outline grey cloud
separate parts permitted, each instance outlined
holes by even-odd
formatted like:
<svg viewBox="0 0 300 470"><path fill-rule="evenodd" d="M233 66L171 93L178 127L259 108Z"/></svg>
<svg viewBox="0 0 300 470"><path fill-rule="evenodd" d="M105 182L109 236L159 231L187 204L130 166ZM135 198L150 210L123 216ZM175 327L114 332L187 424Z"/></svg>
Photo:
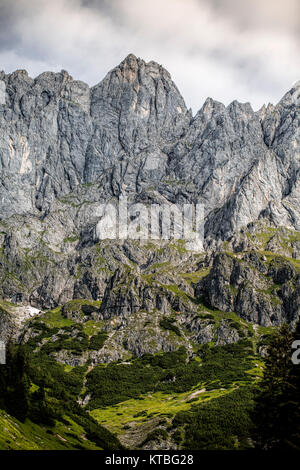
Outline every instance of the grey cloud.
<svg viewBox="0 0 300 470"><path fill-rule="evenodd" d="M288 31L289 33L294 34L299 38L299 30L300 24L299 20L300 12L300 4L298 0L215 0L211 0L212 4L216 11L216 14L225 14L233 19L242 28L251 28L256 29L260 27L272 29L274 28ZM205 2L207 0L198 0L200 4Z"/></svg>
<svg viewBox="0 0 300 470"><path fill-rule="evenodd" d="M14 30L14 23L16 18L17 12L15 5L7 0L3 0L0 4L0 50L7 49L14 47L19 43L19 38L17 34Z"/></svg>

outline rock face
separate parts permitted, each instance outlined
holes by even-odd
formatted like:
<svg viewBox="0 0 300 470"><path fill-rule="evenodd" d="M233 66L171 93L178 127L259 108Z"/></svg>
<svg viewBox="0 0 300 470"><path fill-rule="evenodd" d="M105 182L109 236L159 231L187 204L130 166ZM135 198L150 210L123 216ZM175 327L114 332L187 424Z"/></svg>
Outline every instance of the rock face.
<svg viewBox="0 0 300 470"><path fill-rule="evenodd" d="M38 317L40 315L41 311L29 305L23 306L12 305L8 303L3 305L1 302L0 309L0 340L6 342L10 339L17 340L30 319Z"/></svg>
<svg viewBox="0 0 300 470"><path fill-rule="evenodd" d="M103 81L91 89L84 83L72 79L67 72L55 73L46 72L32 80L25 71L17 71L7 76L1 71L0 79L6 85L6 104L0 106L1 151L0 160L2 178L0 189L1 199L0 216L5 217L15 214L29 214L40 216L50 210L56 199L73 191L80 185L101 180L103 200L126 193L153 199L153 189L171 202L193 202L198 199L206 205L206 237L225 237L263 215L277 224L299 230L299 85L292 88L275 107L271 105L255 113L249 104L234 102L227 107L209 98L198 113L193 117L167 71L155 62L147 63L131 54L105 77Z"/></svg>
<svg viewBox="0 0 300 470"><path fill-rule="evenodd" d="M180 94L167 71L153 61L148 64L130 54L120 65L110 72L100 84L91 89L86 84L72 79L67 72L55 73L45 72L34 80L29 77L26 71L17 71L7 76L2 73L0 79L6 84L6 104L1 106L0 124L1 134L1 171L3 179L1 183L1 216L45 212L57 196L69 193L79 184L93 182L109 169L110 192L119 194L123 184L137 183L141 175L152 178L152 168L162 176L168 160L167 150L182 136L189 124L191 117Z"/></svg>
<svg viewBox="0 0 300 470"><path fill-rule="evenodd" d="M147 63L131 54L94 88L74 79L65 71L58 73L46 72L32 80L25 71L19 70L9 75L0 72L0 82L5 85L5 103L0 106L0 297L22 308L26 305L45 310L66 304L73 299L101 300L102 304L94 312L68 311L64 308L62 313L67 320L84 323L91 313L93 321L116 322L120 328L109 340L114 344L114 353L104 347L101 361L124 358L124 350L133 354L172 349L182 343L191 344L182 337L171 336L162 326L177 313L176 324L188 331L194 341L223 343L236 341L240 336L226 317L214 324L200 315L197 304L219 312L235 312L244 320L266 326L278 325L284 321L295 322L299 315L300 193L299 85L295 85L276 106L268 105L255 113L249 104L234 102L227 107L209 98L195 116L187 109L183 99L167 71L155 62ZM203 203L205 208L204 253L195 253L176 241L101 240L99 222L112 210L108 204L117 202L120 196L126 196L129 204L168 204ZM0 317L2 336L7 338L15 327L3 306ZM145 315L152 316L151 334L155 340L152 345L141 331Z"/></svg>
<svg viewBox="0 0 300 470"><path fill-rule="evenodd" d="M293 264L285 260L273 260L268 263L264 262L261 255L250 252L238 258L222 253L215 257L210 274L198 283L196 287L196 295L215 308L228 312L233 311L239 314L245 320L265 326L279 325L283 322L295 322L298 318L300 305L299 274Z"/></svg>

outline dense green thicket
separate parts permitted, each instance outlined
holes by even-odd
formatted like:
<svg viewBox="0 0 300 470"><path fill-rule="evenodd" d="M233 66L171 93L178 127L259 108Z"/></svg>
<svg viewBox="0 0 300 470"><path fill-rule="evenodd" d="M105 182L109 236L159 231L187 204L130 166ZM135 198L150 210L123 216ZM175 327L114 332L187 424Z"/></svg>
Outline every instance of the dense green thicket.
<svg viewBox="0 0 300 470"><path fill-rule="evenodd" d="M104 332L100 331L100 332L91 337L89 344L89 349L94 350L99 350L103 347L105 342L108 337L108 335Z"/></svg>
<svg viewBox="0 0 300 470"><path fill-rule="evenodd" d="M151 392L160 391L168 393L179 393L188 391L198 384L207 390L220 389L236 389L224 396L213 399L200 405L193 405L189 411L178 413L173 421L173 439L186 449L216 449L247 448L252 424L249 415L252 408L251 377L246 371L253 368L253 345L250 340L244 339L234 344L219 346L201 345L191 358L183 346L176 351L152 355L146 354L140 358L133 359L130 364L116 363L96 366L87 374L87 366L74 367L67 372L65 366L57 362L44 347L38 348L41 338L52 338L56 341L58 330L40 324L36 330L37 335L24 346L11 346L6 374L10 381L1 374L0 379L2 407L14 416L24 419L28 418L32 421L49 427L54 426L57 421L62 422L68 417L83 427L86 437L103 449L120 449L120 443L111 433L101 426L77 403L77 399L82 390L84 379L86 375L86 392L92 395L87 407L93 409L115 404L130 398L138 399L141 395ZM166 430L160 429L158 433L150 434L146 441L167 438ZM94 335L95 348L101 347L106 338L105 332ZM74 336L84 337L80 328L67 327ZM11 399L4 401L5 396L19 396L18 403L23 404L19 408ZM60 331L70 332L64 327ZM5 390L9 382L11 387ZM93 347L90 341L88 347Z"/></svg>
<svg viewBox="0 0 300 470"><path fill-rule="evenodd" d="M146 438L140 445L140 448L149 442L154 441L167 440L169 436L168 432L164 429L160 428L157 428L149 433Z"/></svg>
<svg viewBox="0 0 300 470"><path fill-rule="evenodd" d="M209 389L221 387L225 388L238 381L251 382L251 377L244 372L252 367L252 343L247 340L243 340L235 344L210 348L208 345L200 347L198 353L202 360L198 361L194 358L188 359L185 348L181 347L177 351L154 355L147 354L140 358L133 360L131 364L109 364L105 366L96 366L87 376L86 389L93 396L88 405L89 409L100 408L104 406L115 404L130 398L137 398L141 395L151 391L163 391L167 393L178 393L187 391L199 383Z"/></svg>
<svg viewBox="0 0 300 470"><path fill-rule="evenodd" d="M98 350L102 348L108 336L106 333L101 331L94 335L89 339L88 335L84 332L83 326L79 323L68 326L50 328L45 323L38 321L32 323L31 328L36 336L32 336L26 344L33 349L37 348L41 344L40 351L48 354L61 351L62 350L67 350L74 354L80 355L81 354L89 349L94 350ZM43 345L42 343L43 339L47 341Z"/></svg>
<svg viewBox="0 0 300 470"><path fill-rule="evenodd" d="M83 328L81 324L77 324L72 326L66 326L60 329L64 332L58 335L58 339L55 341L50 341L45 343L41 348L42 351L48 354L52 352L63 350L71 350L75 354L80 354L87 350L89 343L88 336L84 333Z"/></svg>
<svg viewBox="0 0 300 470"><path fill-rule="evenodd" d="M253 395L250 387L242 387L224 396L211 400L200 405L193 405L190 410L179 412L175 417L173 421L174 428L177 428L176 436L181 436L179 429L184 426L184 441L180 442L184 449L193 450L228 450L237 448L241 449L250 448L250 443L249 438L251 435L253 425L251 421L250 414L253 407L252 399Z"/></svg>
<svg viewBox="0 0 300 470"><path fill-rule="evenodd" d="M181 333L179 329L175 324L174 326L175 319L172 319L165 317L160 321L160 325L163 329L173 331L177 336L181 336Z"/></svg>
<svg viewBox="0 0 300 470"><path fill-rule="evenodd" d="M54 396L61 397L66 395L75 400L81 390L87 366L81 366L75 367L69 372L65 372L64 366L54 360L54 359L43 352L31 355L30 366L30 375L32 382L41 387L44 387L50 390Z"/></svg>
<svg viewBox="0 0 300 470"><path fill-rule="evenodd" d="M215 388L222 387L226 387L230 385L234 382L240 381L252 383L252 378L244 371L251 369L253 366L254 355L252 342L247 339L243 339L236 343L220 346L210 347L206 344L199 348L199 354L203 361L203 365L201 368L201 372L203 379L208 387L211 385Z"/></svg>
<svg viewBox="0 0 300 470"><path fill-rule="evenodd" d="M32 350L32 345L19 346L9 343L7 350L7 365L0 365L0 408L23 422L27 418L36 423L51 427L55 425L56 421L64 422L66 415L83 428L87 439L91 440L100 448L113 450L122 449L121 445L115 436L99 424L77 403L76 399L82 388L84 376L88 367L75 367L69 372L65 371L63 365L58 363L43 351L35 353ZM33 390L30 389L33 383Z"/></svg>

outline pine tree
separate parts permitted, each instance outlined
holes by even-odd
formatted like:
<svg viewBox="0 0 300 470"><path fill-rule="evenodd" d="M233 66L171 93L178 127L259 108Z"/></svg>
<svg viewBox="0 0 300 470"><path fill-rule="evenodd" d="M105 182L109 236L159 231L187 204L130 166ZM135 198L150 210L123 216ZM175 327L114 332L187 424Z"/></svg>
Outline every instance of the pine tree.
<svg viewBox="0 0 300 470"><path fill-rule="evenodd" d="M300 327L298 326L294 335L285 323L273 337L269 345L265 362L265 368L263 377L257 388L255 402L256 404L253 419L256 428L254 438L257 447L265 449L273 449L300 448L297 439L299 435L299 381L300 365L293 365L292 360L292 344L296 335L300 333Z"/></svg>
<svg viewBox="0 0 300 470"><path fill-rule="evenodd" d="M16 346L10 341L8 341L7 348L6 364L4 367L1 383L3 388L3 398L4 406L8 413L12 415L21 421L25 421L28 411L29 382L28 375L28 360L27 355L23 346Z"/></svg>

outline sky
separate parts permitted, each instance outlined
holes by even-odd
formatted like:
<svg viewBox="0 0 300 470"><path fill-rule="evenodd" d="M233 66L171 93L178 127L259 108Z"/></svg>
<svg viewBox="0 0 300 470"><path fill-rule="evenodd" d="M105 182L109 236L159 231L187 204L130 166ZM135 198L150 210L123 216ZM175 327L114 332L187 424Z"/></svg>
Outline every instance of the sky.
<svg viewBox="0 0 300 470"><path fill-rule="evenodd" d="M277 103L300 77L300 0L0 0L0 70L10 73L17 69L26 69L32 78L47 70L58 71L65 69L76 79L82 80L92 86L100 82L109 71L116 66L130 53L148 61L153 60L161 64L170 72L186 103L196 113L208 96L227 104L235 100L251 103L255 111L267 102Z"/></svg>

